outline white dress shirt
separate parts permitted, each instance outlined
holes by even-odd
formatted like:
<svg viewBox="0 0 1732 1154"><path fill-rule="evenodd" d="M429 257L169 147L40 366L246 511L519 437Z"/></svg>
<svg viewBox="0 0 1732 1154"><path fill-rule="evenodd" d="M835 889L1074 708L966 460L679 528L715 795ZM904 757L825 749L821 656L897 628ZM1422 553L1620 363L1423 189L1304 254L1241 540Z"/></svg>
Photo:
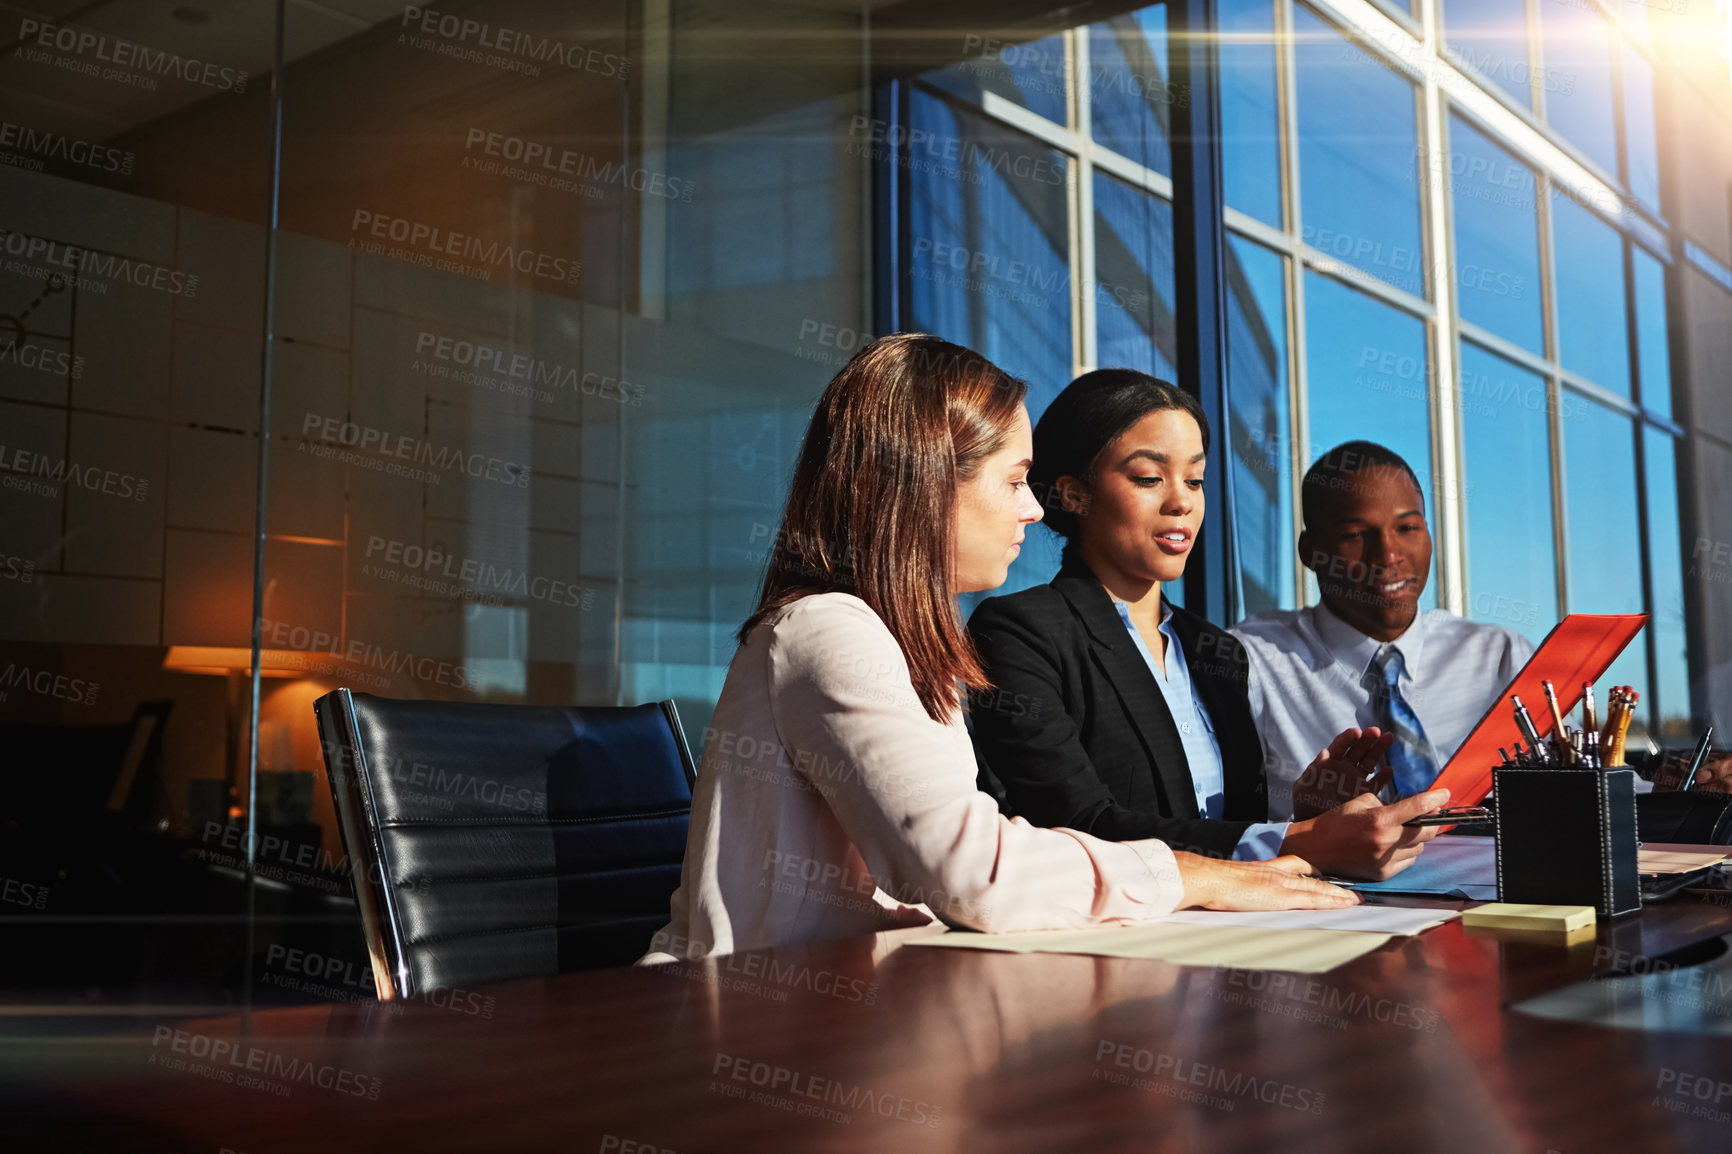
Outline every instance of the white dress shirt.
<svg viewBox="0 0 1732 1154"><path fill-rule="evenodd" d="M1270 612L1247 619L1232 630L1249 652L1249 701L1264 750L1271 820L1291 820L1293 784L1306 767L1342 730L1380 725L1368 677L1371 663L1385 645L1345 623L1321 604L1300 610ZM1400 650L1404 664L1399 691L1419 719L1440 761L1440 770L1534 652L1534 644L1506 627L1467 621L1442 609L1419 613L1406 632L1389 644Z"/></svg>
<svg viewBox="0 0 1732 1154"><path fill-rule="evenodd" d="M977 761L960 711L945 724L931 719L915 695L902 649L880 618L861 600L842 592L808 596L751 632L734 655L709 731L695 789L680 887L672 897L670 922L652 941L649 963L876 932L943 919L970 928L999 931L1142 922L1167 915L1182 901L1183 889L1172 851L1159 840L1108 842L1074 830L1040 828L1001 815L994 799L976 788Z"/></svg>
<svg viewBox="0 0 1732 1154"><path fill-rule="evenodd" d="M1163 600L1160 631L1167 640L1164 663L1150 651L1130 616L1128 603L1116 599L1112 600L1134 644L1151 671L1179 733L1201 818L1221 820L1224 813L1224 764L1213 720L1204 704L1195 696L1194 685L1176 628L1172 624L1172 607ZM1288 822L1252 823L1234 849L1232 860L1268 861L1278 855L1287 832Z"/></svg>

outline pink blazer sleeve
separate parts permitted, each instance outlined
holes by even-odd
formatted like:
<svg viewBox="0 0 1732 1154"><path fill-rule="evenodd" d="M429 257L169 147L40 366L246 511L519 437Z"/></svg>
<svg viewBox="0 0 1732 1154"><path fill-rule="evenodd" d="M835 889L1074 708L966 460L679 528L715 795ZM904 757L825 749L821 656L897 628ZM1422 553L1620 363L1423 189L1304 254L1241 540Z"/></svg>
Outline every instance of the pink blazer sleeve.
<svg viewBox="0 0 1732 1154"><path fill-rule="evenodd" d="M775 627L768 654L772 708L777 732L795 767L823 795L880 888L899 901L923 903L949 923L990 932L1147 921L1171 913L1183 896L1173 852L1160 841L1107 842L1075 830L1039 828L1001 815L993 798L976 788L976 765L961 723L943 725L927 716L912 688L904 655L882 620L857 598L831 595L800 600Z"/></svg>

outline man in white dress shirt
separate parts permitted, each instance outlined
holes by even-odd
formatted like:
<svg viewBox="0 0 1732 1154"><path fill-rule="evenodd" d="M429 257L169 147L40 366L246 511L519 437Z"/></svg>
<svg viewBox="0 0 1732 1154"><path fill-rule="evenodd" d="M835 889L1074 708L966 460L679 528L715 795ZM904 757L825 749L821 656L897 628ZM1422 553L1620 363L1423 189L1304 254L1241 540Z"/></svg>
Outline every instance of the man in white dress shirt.
<svg viewBox="0 0 1732 1154"><path fill-rule="evenodd" d="M1294 611L1276 611L1249 618L1232 631L1248 651L1250 703L1265 753L1271 821L1294 818L1294 783L1306 766L1345 728L1376 726L1397 736L1388 758L1396 792L1403 797L1426 788L1534 651L1531 641L1505 627L1468 622L1444 610L1419 611L1419 601L1431 571L1433 547L1418 479L1402 457L1379 445L1356 440L1331 449L1308 469L1300 489L1304 529L1297 544L1301 560L1316 575L1322 604Z"/></svg>

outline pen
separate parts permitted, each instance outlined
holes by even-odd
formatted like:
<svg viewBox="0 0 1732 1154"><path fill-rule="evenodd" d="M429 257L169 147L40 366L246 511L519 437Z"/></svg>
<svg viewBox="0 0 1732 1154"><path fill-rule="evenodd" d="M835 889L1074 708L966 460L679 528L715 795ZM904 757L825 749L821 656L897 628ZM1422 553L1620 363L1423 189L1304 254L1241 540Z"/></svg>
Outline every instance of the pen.
<svg viewBox="0 0 1732 1154"><path fill-rule="evenodd" d="M1562 760L1567 764L1576 760L1566 738L1566 728L1561 712L1558 698L1553 683L1548 680L1541 682L1553 723L1553 741L1559 748Z"/></svg>
<svg viewBox="0 0 1732 1154"><path fill-rule="evenodd" d="M1531 750L1535 751L1536 755L1540 744L1540 739L1531 717L1518 695L1511 694L1511 700L1513 704L1515 722Z"/></svg>
<svg viewBox="0 0 1732 1154"><path fill-rule="evenodd" d="M1710 725L1706 730L1685 776L1679 788L1681 792L1689 789L1694 777L1700 766L1705 759L1709 749L1714 728Z"/></svg>
<svg viewBox="0 0 1732 1154"><path fill-rule="evenodd" d="M1498 747L1503 766L1510 766L1514 764L1510 754L1502 745Z"/></svg>
<svg viewBox="0 0 1732 1154"><path fill-rule="evenodd" d="M1599 728L1596 719L1596 714L1592 683L1584 683L1582 705L1584 717L1584 728L1588 730L1595 730Z"/></svg>
<svg viewBox="0 0 1732 1154"><path fill-rule="evenodd" d="M1634 690L1627 686L1613 688L1609 704L1606 725L1601 738L1605 767L1616 768L1625 766L1625 745L1629 726L1633 716Z"/></svg>

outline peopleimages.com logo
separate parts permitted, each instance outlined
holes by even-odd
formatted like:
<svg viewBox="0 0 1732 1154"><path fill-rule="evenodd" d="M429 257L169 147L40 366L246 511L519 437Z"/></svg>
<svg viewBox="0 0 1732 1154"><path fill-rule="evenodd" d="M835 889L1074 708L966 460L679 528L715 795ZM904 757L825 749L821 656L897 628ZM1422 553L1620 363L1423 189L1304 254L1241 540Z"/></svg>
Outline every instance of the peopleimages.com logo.
<svg viewBox="0 0 1732 1154"><path fill-rule="evenodd" d="M546 360L499 345L421 331L415 341L416 367L421 367L423 359L453 366L447 371L433 373L467 383L463 370L471 370L483 377L495 376L523 382L526 391L532 391L538 398L552 399L551 392L532 388L542 385L618 403L641 406L646 395L643 385L592 371L583 372L562 363Z"/></svg>
<svg viewBox="0 0 1732 1154"><path fill-rule="evenodd" d="M0 253L27 261L40 261L51 267L50 275L65 272L89 275L96 285L103 285L103 277L109 282L122 281L174 295L192 298L197 294L198 276L145 261L90 249L16 231L0 230ZM87 278L80 275L81 285ZM106 292L105 286L96 290Z"/></svg>
<svg viewBox="0 0 1732 1154"><path fill-rule="evenodd" d="M227 1038L216 1037L159 1024L153 1032L151 1064L173 1071L184 1071L213 1080L263 1090L287 1097L294 1082L368 1100L378 1100L382 1085L381 1079L326 1063L318 1063Z"/></svg>
<svg viewBox="0 0 1732 1154"><path fill-rule="evenodd" d="M6 161L40 171L42 164L28 162L28 158L40 158L125 175L132 171L136 156L131 152L42 129L37 129L7 120L0 120L0 149L14 149L24 156ZM0 159L8 155L0 151Z"/></svg>
<svg viewBox="0 0 1732 1154"><path fill-rule="evenodd" d="M356 451L353 455L362 462L390 459L388 463L406 468L424 466L486 479L521 488L529 487L529 466L452 446L439 444L423 439L308 411L302 422L303 450L309 445Z"/></svg>
<svg viewBox="0 0 1732 1154"><path fill-rule="evenodd" d="M27 51L25 58L37 63L55 63L71 72L135 85L148 90L156 89L155 76L172 76L189 83L238 94L245 92L248 75L246 71L157 49L73 25L57 24L27 17L20 20L19 39ZM69 54L67 58L43 60L43 49ZM76 57L90 58L80 65ZM27 50L36 50L36 56L29 55Z"/></svg>
<svg viewBox="0 0 1732 1154"><path fill-rule="evenodd" d="M543 64L623 80L629 79L631 61L627 57L544 36L430 8L406 4L400 23L402 44L454 59L464 60L539 78Z"/></svg>
<svg viewBox="0 0 1732 1154"><path fill-rule="evenodd" d="M547 143L477 127L471 127L466 130L464 148L466 153L477 151L484 157L523 167L519 169L503 168L505 174L529 183L546 185L560 191L582 191L586 188L612 184L648 195L686 202L691 201L695 188L691 181L643 168L629 169L622 164ZM473 163L466 154L465 163Z"/></svg>
<svg viewBox="0 0 1732 1154"><path fill-rule="evenodd" d="M505 604L507 598L533 599L564 607L588 609L594 605L595 589L571 581L534 574L523 568L495 564L481 558L462 556L442 549L369 534L361 570L362 575L393 581L439 594L451 594L486 603Z"/></svg>
<svg viewBox="0 0 1732 1154"><path fill-rule="evenodd" d="M146 500L150 486L148 479L91 463L85 463L0 444L0 485L44 496L57 496L61 485L73 486L89 492L140 502Z"/></svg>
<svg viewBox="0 0 1732 1154"><path fill-rule="evenodd" d="M403 259L426 258L413 261L440 268L439 258L447 257L476 262L473 270L486 276L497 270L509 270L562 283L576 283L581 276L582 262L568 258L458 232L435 225L357 207L352 216L351 229L354 238L366 238L371 242L391 242L406 247L386 253Z"/></svg>

